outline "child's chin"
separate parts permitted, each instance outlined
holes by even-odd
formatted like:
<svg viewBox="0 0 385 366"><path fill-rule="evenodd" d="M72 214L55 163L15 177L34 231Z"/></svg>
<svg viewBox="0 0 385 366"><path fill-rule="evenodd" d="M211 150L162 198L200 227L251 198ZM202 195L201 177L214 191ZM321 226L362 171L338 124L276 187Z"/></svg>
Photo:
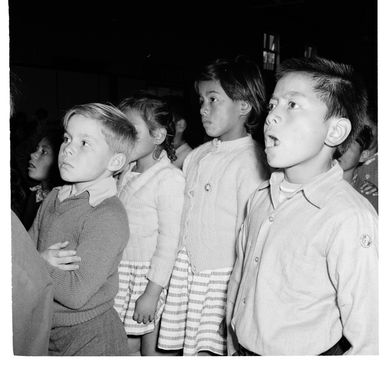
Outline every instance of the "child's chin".
<svg viewBox="0 0 385 366"><path fill-rule="evenodd" d="M271 159L267 158L268 165L272 168L279 169L285 168L285 164L280 163L280 162L275 159Z"/></svg>
<svg viewBox="0 0 385 366"><path fill-rule="evenodd" d="M73 180L69 174L63 173L60 172L61 179L66 182L72 182Z"/></svg>

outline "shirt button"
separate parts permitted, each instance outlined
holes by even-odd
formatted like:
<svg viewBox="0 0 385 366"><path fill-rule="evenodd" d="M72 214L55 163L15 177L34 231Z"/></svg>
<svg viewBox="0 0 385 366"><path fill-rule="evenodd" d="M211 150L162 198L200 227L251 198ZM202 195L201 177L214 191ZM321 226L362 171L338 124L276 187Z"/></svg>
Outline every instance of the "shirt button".
<svg viewBox="0 0 385 366"><path fill-rule="evenodd" d="M246 302L246 298L243 298L242 301L244 305Z"/></svg>
<svg viewBox="0 0 385 366"><path fill-rule="evenodd" d="M255 262L259 263L257 262L259 262L259 257L255 257Z"/></svg>
<svg viewBox="0 0 385 366"><path fill-rule="evenodd" d="M269 216L269 221L272 222L274 221L274 217L273 216Z"/></svg>
<svg viewBox="0 0 385 366"><path fill-rule="evenodd" d="M192 198L194 195L194 190L190 190L190 191L189 193Z"/></svg>
<svg viewBox="0 0 385 366"><path fill-rule="evenodd" d="M206 184L205 184L204 188L207 192L211 191L211 185L212 184L208 183Z"/></svg>

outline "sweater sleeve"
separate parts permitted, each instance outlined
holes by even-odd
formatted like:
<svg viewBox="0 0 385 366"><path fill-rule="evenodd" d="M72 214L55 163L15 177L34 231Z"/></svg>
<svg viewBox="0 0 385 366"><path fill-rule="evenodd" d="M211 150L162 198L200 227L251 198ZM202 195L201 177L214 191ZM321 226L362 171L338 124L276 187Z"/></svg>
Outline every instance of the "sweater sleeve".
<svg viewBox="0 0 385 366"><path fill-rule="evenodd" d="M40 206L38 210L34 220L31 226L28 231L29 235L30 235L35 246L36 247L37 247L38 239L40 228L41 220L43 213L47 206L53 200L55 200L56 196L56 191L54 188L49 194L43 201Z"/></svg>
<svg viewBox="0 0 385 366"><path fill-rule="evenodd" d="M172 270L175 261L179 238L181 217L183 207L184 197L185 180L181 172L173 169L173 173L162 179L157 188L159 193L156 200L158 219L158 233L156 249L151 261L150 269L147 275L148 279L163 287L167 286Z"/></svg>
<svg viewBox="0 0 385 366"><path fill-rule="evenodd" d="M78 270L70 271L64 271L47 264L51 277L54 282L55 293L54 294L55 300L67 307L74 309L82 308L89 300L93 295L97 293L108 280L117 270L121 257L123 249L128 240L129 235L128 220L123 207L109 203L105 200L93 210L85 219L80 236L76 254L82 258Z"/></svg>
<svg viewBox="0 0 385 366"><path fill-rule="evenodd" d="M369 355L378 354L378 262L377 217L365 211L349 215L345 215L336 223L337 227L334 236L332 237L330 249L327 255L327 261L330 278L337 292L337 302L340 312L344 335L352 346L345 354L352 354Z"/></svg>

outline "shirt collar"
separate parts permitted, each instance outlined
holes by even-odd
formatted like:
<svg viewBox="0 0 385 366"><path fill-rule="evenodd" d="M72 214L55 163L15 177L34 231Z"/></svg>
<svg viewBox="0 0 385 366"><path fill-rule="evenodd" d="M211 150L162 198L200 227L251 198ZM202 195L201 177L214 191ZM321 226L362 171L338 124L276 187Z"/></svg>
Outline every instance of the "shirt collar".
<svg viewBox="0 0 385 366"><path fill-rule="evenodd" d="M225 150L229 151L234 150L240 147L242 147L253 144L254 143L252 138L250 134L248 134L244 137L229 141L222 141L217 138L212 139L210 145L213 150Z"/></svg>
<svg viewBox="0 0 385 366"><path fill-rule="evenodd" d="M35 197L36 204L42 201L46 198L50 191L49 189L43 189L42 185L40 184L37 185L29 188L32 192L36 192Z"/></svg>
<svg viewBox="0 0 385 366"><path fill-rule="evenodd" d="M115 196L117 192L116 183L115 179L112 177L108 177L96 182L91 182L89 186L84 187L81 191L76 194L77 197L84 192L87 191L89 195L89 204L94 207L95 207L107 198ZM58 197L60 201L62 201L70 197L71 190L73 185L65 185L59 188Z"/></svg>
<svg viewBox="0 0 385 366"><path fill-rule="evenodd" d="M312 204L319 208L322 208L327 200L331 185L334 185L338 181L343 180L343 170L335 159L332 163L332 167L327 171L313 178L311 182L304 184L301 190L308 201ZM284 174L283 171L277 171L272 173L270 179L261 184L258 189L261 190L270 187L271 198L275 208L279 203L279 186L284 178Z"/></svg>

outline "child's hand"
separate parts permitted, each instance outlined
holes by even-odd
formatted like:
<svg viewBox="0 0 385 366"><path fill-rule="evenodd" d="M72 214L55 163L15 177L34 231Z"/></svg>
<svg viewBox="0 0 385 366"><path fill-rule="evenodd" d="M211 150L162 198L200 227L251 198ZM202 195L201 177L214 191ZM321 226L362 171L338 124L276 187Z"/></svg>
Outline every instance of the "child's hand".
<svg viewBox="0 0 385 366"><path fill-rule="evenodd" d="M146 288L145 292L136 300L135 309L133 317L133 320L137 321L138 323L142 323L146 324L153 321L155 319L155 315L160 294L162 290L161 286L151 281L149 281Z"/></svg>
<svg viewBox="0 0 385 366"><path fill-rule="evenodd" d="M378 196L378 189L376 185L368 181L365 181L360 187L360 191L362 194L369 195Z"/></svg>
<svg viewBox="0 0 385 366"><path fill-rule="evenodd" d="M74 263L82 261L80 257L76 256L76 251L72 250L60 250L69 244L68 240L65 242L55 243L43 252L39 253L47 262L53 266L62 270L76 270L80 266Z"/></svg>
<svg viewBox="0 0 385 366"><path fill-rule="evenodd" d="M133 317L133 320L137 321L137 323L142 323L146 324L153 321L155 317L155 314L159 297L160 296L155 296L151 294L144 292L137 300L135 305L135 309Z"/></svg>

